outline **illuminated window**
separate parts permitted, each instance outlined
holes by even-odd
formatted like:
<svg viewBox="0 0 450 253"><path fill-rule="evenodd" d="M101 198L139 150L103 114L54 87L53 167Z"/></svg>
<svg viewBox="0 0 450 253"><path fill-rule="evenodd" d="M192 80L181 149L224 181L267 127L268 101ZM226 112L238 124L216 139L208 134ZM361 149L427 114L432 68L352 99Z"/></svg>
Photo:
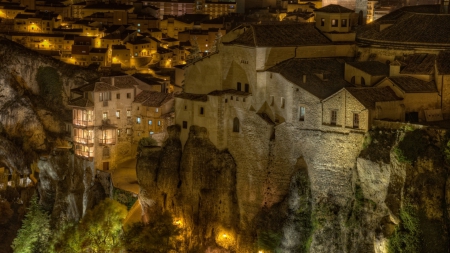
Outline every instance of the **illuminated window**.
<svg viewBox="0 0 450 253"><path fill-rule="evenodd" d="M148 125L152 125L152 120L149 120L148 123Z"/></svg>
<svg viewBox="0 0 450 253"><path fill-rule="evenodd" d="M305 117L305 107L300 107L299 112L299 121L304 121Z"/></svg>
<svg viewBox="0 0 450 253"><path fill-rule="evenodd" d="M108 112L103 112L102 117L103 121L104 120L108 119Z"/></svg>
<svg viewBox="0 0 450 253"><path fill-rule="evenodd" d="M131 117L131 109L127 109L127 117Z"/></svg>
<svg viewBox="0 0 450 253"><path fill-rule="evenodd" d="M139 117L137 117L137 124L140 124L141 122L141 118Z"/></svg>
<svg viewBox="0 0 450 253"><path fill-rule="evenodd" d="M331 26L334 27L338 27L338 20L336 19L332 19L331 22Z"/></svg>
<svg viewBox="0 0 450 253"><path fill-rule="evenodd" d="M155 112L159 112L159 108L157 108L156 107Z"/></svg>
<svg viewBox="0 0 450 253"><path fill-rule="evenodd" d="M116 118L120 119L120 110L117 110L116 113Z"/></svg>
<svg viewBox="0 0 450 253"><path fill-rule="evenodd" d="M158 121L158 126L161 126L161 121Z"/></svg>

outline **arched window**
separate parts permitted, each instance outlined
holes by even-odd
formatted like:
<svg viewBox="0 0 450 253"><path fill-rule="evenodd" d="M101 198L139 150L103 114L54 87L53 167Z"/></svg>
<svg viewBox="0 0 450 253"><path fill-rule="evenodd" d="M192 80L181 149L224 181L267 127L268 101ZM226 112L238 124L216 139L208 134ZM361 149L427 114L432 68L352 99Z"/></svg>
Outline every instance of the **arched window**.
<svg viewBox="0 0 450 253"><path fill-rule="evenodd" d="M240 128L240 123L238 118L236 116L233 121L233 132L239 132Z"/></svg>
<svg viewBox="0 0 450 253"><path fill-rule="evenodd" d="M351 84L355 84L355 77L354 75L351 79Z"/></svg>

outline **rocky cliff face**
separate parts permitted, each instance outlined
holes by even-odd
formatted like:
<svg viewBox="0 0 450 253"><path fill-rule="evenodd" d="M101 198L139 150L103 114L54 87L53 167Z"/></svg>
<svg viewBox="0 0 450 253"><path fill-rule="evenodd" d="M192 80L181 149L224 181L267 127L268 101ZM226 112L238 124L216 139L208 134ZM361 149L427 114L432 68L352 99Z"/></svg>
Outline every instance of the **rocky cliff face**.
<svg viewBox="0 0 450 253"><path fill-rule="evenodd" d="M137 166L141 190L141 198L147 219L151 219L153 211L169 210L182 221L186 237L183 252L210 252L214 250L226 252L254 252L258 250L285 252L398 252L400 248L415 252L444 252L448 251L447 170L444 150L448 141L444 131L432 130L376 130L365 135L358 133L348 134L300 130L295 127L281 124L276 128L275 137L268 141L266 147L252 146L252 142L246 142L246 146L241 146L240 154L236 155L237 148L219 152L209 141L206 130L193 126L183 151L177 137L179 131L175 126L171 131L171 139L161 148L148 148L142 153ZM251 150L267 150L267 157L246 157ZM265 164L255 173L255 164ZM249 160L254 162L251 167L247 167ZM254 190L245 192L242 188Z"/></svg>

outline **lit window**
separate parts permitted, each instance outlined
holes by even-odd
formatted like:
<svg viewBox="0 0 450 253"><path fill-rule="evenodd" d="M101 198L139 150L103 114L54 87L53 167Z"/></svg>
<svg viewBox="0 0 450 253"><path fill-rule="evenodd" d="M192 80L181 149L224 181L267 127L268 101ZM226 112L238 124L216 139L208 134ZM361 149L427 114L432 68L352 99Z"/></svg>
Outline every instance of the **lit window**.
<svg viewBox="0 0 450 253"><path fill-rule="evenodd" d="M117 110L116 113L116 118L118 118L119 120L120 116L120 110Z"/></svg>
<svg viewBox="0 0 450 253"><path fill-rule="evenodd" d="M156 108L155 111L158 112L159 112L159 108Z"/></svg>
<svg viewBox="0 0 450 253"><path fill-rule="evenodd" d="M137 25L140 26L140 24Z"/></svg>
<svg viewBox="0 0 450 253"><path fill-rule="evenodd" d="M137 124L140 124L141 122L141 118L139 117L137 117Z"/></svg>
<svg viewBox="0 0 450 253"><path fill-rule="evenodd" d="M161 121L158 121L158 126L161 126Z"/></svg>
<svg viewBox="0 0 450 253"><path fill-rule="evenodd" d="M127 109L127 117L131 117L131 109Z"/></svg>
<svg viewBox="0 0 450 253"><path fill-rule="evenodd" d="M299 114L299 121L304 121L305 115L305 107L300 107Z"/></svg>
<svg viewBox="0 0 450 253"><path fill-rule="evenodd" d="M331 22L331 26L334 27L338 27L338 20L336 19L332 19Z"/></svg>
<svg viewBox="0 0 450 253"><path fill-rule="evenodd" d="M152 125L152 120L149 120L148 123L148 125Z"/></svg>
<svg viewBox="0 0 450 253"><path fill-rule="evenodd" d="M155 133L152 131L150 131L149 134L152 135Z"/></svg>
<svg viewBox="0 0 450 253"><path fill-rule="evenodd" d="M103 112L102 117L103 121L104 120L108 119L108 112Z"/></svg>

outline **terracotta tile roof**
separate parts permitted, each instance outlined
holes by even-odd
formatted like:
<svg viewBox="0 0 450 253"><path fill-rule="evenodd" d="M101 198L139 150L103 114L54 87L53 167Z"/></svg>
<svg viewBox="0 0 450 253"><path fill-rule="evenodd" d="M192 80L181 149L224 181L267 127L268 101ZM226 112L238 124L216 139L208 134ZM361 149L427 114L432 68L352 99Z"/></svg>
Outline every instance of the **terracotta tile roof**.
<svg viewBox="0 0 450 253"><path fill-rule="evenodd" d="M319 9L315 10L315 12L333 13L354 13L355 11L339 5L333 4L329 4L331 5L328 5Z"/></svg>
<svg viewBox="0 0 450 253"><path fill-rule="evenodd" d="M114 87L118 88L119 89L128 89L133 88L139 84L132 76L126 75L124 76L105 77L101 77L100 80L102 82L106 83L110 85L112 84L112 78L114 78Z"/></svg>
<svg viewBox="0 0 450 253"><path fill-rule="evenodd" d="M326 58L306 59L301 59L295 58L283 62L267 70L268 71L278 73L285 77L289 81L297 85L320 99L324 99L343 88L353 86L343 79L344 73L344 64L335 59ZM306 82L303 84L303 76L306 75ZM319 77L322 73L323 78Z"/></svg>
<svg viewBox="0 0 450 253"><path fill-rule="evenodd" d="M83 97L81 97L69 101L68 103L70 106L81 107L94 107L94 103L88 99Z"/></svg>
<svg viewBox="0 0 450 253"><path fill-rule="evenodd" d="M390 80L401 89L405 92L408 93L432 93L437 92L437 90L436 85L434 81L427 82L413 77L407 76L396 76L394 77L389 77L388 79Z"/></svg>
<svg viewBox="0 0 450 253"><path fill-rule="evenodd" d="M237 44L255 47L274 47L297 46L331 44L330 40L316 29L313 24L308 24L301 23L297 24L283 24L261 25L252 25L240 36L235 40L225 44Z"/></svg>
<svg viewBox="0 0 450 253"><path fill-rule="evenodd" d="M207 100L207 96L206 94L202 94L184 93L180 93L175 95L176 98L180 98L188 100L197 101L201 101L206 102Z"/></svg>
<svg viewBox="0 0 450 253"><path fill-rule="evenodd" d="M244 96L246 97L250 95L251 94L243 91L238 91L233 89L229 89L227 90L216 90L209 93L208 95L213 96L219 96L227 94L235 95L240 96Z"/></svg>
<svg viewBox="0 0 450 253"><path fill-rule="evenodd" d="M135 7L131 6L133 5L117 4L111 4L99 3L95 3L97 4L93 4L85 6L84 9L90 9L109 10L129 10Z"/></svg>
<svg viewBox="0 0 450 253"><path fill-rule="evenodd" d="M363 87L361 88L351 87L344 88L363 105L367 108L371 109L375 109L376 102L380 102L393 101L404 100L401 98L397 97L394 91L389 87L373 88L375 87Z"/></svg>
<svg viewBox="0 0 450 253"><path fill-rule="evenodd" d="M369 74L373 76L388 76L389 74L389 66L380 62L376 61L366 61L364 62L347 62L347 64L352 66L363 71L368 74Z"/></svg>
<svg viewBox="0 0 450 253"><path fill-rule="evenodd" d="M417 8L405 7L395 11L375 21L370 24L358 27L357 32L357 40L361 42L384 43L395 43L403 46L414 45L420 45L424 46L433 44L441 46L450 47L450 36L447 35L450 28L450 15L439 14L439 6L417 6ZM380 24L392 24L392 25L380 31Z"/></svg>
<svg viewBox="0 0 450 253"><path fill-rule="evenodd" d="M138 94L133 102L136 103L140 103L144 106L153 107L159 107L164 104L173 99L173 93L165 93L150 91L142 91L142 92Z"/></svg>
<svg viewBox="0 0 450 253"><path fill-rule="evenodd" d="M445 75L450 74L450 51L440 51L437 57L436 63L437 61L437 66L438 74L442 74Z"/></svg>
<svg viewBox="0 0 450 253"><path fill-rule="evenodd" d="M107 83L101 82L97 82L95 83L94 92L107 91L118 90L120 89Z"/></svg>
<svg viewBox="0 0 450 253"><path fill-rule="evenodd" d="M435 54L414 54L407 56L404 62L406 66L402 68L400 73L405 74L429 74L427 75L433 74L436 56Z"/></svg>

